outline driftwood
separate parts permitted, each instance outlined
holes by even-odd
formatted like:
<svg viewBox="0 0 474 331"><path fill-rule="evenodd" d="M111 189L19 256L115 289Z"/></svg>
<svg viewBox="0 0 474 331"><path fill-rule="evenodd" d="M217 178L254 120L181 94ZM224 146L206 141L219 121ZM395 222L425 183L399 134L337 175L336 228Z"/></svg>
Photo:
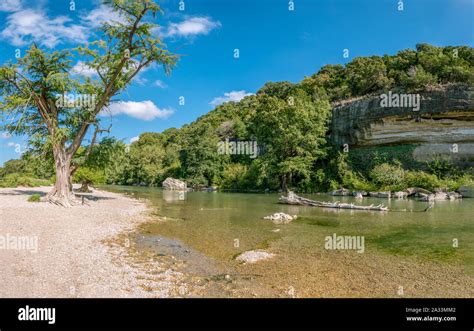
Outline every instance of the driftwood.
<svg viewBox="0 0 474 331"><path fill-rule="evenodd" d="M278 202L283 204L298 205L302 205L319 207L328 208L351 209L357 210L376 211L388 211L389 209L382 204L377 205L375 206L372 204L368 206L356 205L350 203L330 202L319 201L307 199L299 196L290 191L287 196L281 196Z"/></svg>

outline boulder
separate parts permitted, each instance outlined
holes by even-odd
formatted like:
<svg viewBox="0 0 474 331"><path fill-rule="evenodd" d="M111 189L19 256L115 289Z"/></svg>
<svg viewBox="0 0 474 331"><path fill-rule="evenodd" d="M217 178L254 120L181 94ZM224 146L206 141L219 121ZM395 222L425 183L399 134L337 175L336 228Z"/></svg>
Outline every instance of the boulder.
<svg viewBox="0 0 474 331"><path fill-rule="evenodd" d="M187 186L186 183L180 180L169 177L165 179L162 184L163 189L168 190L178 190L182 191L183 190L187 190Z"/></svg>
<svg viewBox="0 0 474 331"><path fill-rule="evenodd" d="M422 201L433 201L434 199L434 194L417 193L417 197Z"/></svg>
<svg viewBox="0 0 474 331"><path fill-rule="evenodd" d="M350 196L351 194L350 190L344 188L340 188L342 189L335 190L331 192L331 195L336 196Z"/></svg>
<svg viewBox="0 0 474 331"><path fill-rule="evenodd" d="M449 199L449 200L453 200L462 199L463 197L462 195L458 193L453 191L454 192L448 192L447 195Z"/></svg>
<svg viewBox="0 0 474 331"><path fill-rule="evenodd" d="M281 213L275 213L272 215L264 217L264 219L269 220L273 220L271 221L275 224L285 224L289 223L297 218L297 215L295 215L291 216L291 215L280 212Z"/></svg>
<svg viewBox="0 0 474 331"><path fill-rule="evenodd" d="M394 196L398 199L406 199L408 197L408 193L403 191L397 191L399 192L394 192Z"/></svg>
<svg viewBox="0 0 474 331"><path fill-rule="evenodd" d="M391 193L390 191L387 191L383 192L369 192L369 196L373 197L382 198L391 198Z"/></svg>
<svg viewBox="0 0 474 331"><path fill-rule="evenodd" d="M236 260L239 261L246 263L250 263L250 264L269 259L275 256L275 254L269 253L265 251L261 250L251 250L253 251L248 251L243 253L238 256L237 256Z"/></svg>
<svg viewBox="0 0 474 331"><path fill-rule="evenodd" d="M431 193L432 194L418 193L418 197L419 197L421 201L441 201L450 199L448 196L448 194L444 192L436 192L435 194Z"/></svg>
<svg viewBox="0 0 474 331"><path fill-rule="evenodd" d="M434 194L434 200L436 201L447 200L449 199L447 193L445 192L439 191Z"/></svg>
<svg viewBox="0 0 474 331"><path fill-rule="evenodd" d="M356 199L362 199L363 197L363 192L354 192L354 195Z"/></svg>
<svg viewBox="0 0 474 331"><path fill-rule="evenodd" d="M462 185L457 191L463 196L461 197L470 198L474 198L474 185Z"/></svg>
<svg viewBox="0 0 474 331"><path fill-rule="evenodd" d="M420 197L420 193L424 195L429 195L433 193L429 191L421 188L415 187L413 188L409 188L404 191L408 194L406 195L409 196L414 195Z"/></svg>

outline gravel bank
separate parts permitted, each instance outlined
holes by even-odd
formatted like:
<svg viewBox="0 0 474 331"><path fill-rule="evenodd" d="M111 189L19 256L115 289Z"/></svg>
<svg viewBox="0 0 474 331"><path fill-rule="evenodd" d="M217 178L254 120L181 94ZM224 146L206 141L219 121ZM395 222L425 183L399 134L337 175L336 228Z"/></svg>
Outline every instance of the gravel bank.
<svg viewBox="0 0 474 331"><path fill-rule="evenodd" d="M93 195L95 199L87 204L66 209L43 202L27 202L29 196L35 193L43 195L50 191L49 187L29 188L0 189L0 297L161 297L176 296L182 283L182 274L171 269L159 261L152 259L137 262L129 246L134 244L127 239L127 233L133 232L139 225L147 220L147 206L143 203L121 195L102 191L94 191Z"/></svg>

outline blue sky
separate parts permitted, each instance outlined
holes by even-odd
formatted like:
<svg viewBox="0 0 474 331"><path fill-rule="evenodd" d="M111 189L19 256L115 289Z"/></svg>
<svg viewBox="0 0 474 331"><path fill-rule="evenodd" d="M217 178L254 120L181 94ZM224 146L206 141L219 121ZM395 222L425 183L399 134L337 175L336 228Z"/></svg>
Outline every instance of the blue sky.
<svg viewBox="0 0 474 331"><path fill-rule="evenodd" d="M160 68L149 68L119 97L120 101L111 110L114 116L102 117L104 127L113 122L111 134L127 142L141 133L153 131L158 132L170 127L180 127L214 108L215 104L228 100L237 100L247 94L256 92L265 82L286 80L296 82L316 72L325 64L345 63L358 56L393 54L402 49L414 48L417 43L430 43L438 46L457 45L474 46L474 0L403 0L403 11L398 10L399 0L294 0L294 11L289 11L289 0L184 0L185 10L179 11L179 0L158 1L166 13L155 20L161 27L157 32L172 51L183 55L170 76L165 76ZM74 46L94 38L93 30L101 21L113 18L112 13L95 0L74 0L76 9L71 12L69 0L1 0L0 5L0 63L15 59L15 49L25 51L33 40L45 48L51 50ZM25 149L25 137L9 136L0 132L0 164L9 159L18 157L18 143L21 151ZM76 63L77 74L87 74L87 69ZM343 58L343 49L349 49L349 58ZM240 58L234 58L234 49L239 49ZM185 97L185 105L180 105L180 96Z"/></svg>

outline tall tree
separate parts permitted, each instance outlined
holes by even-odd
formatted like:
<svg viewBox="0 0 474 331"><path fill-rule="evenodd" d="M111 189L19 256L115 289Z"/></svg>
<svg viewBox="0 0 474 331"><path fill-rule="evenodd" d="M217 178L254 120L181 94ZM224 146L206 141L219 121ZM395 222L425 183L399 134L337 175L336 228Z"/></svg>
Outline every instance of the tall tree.
<svg viewBox="0 0 474 331"><path fill-rule="evenodd" d="M72 187L71 177L80 165L72 161L90 128L94 130L89 148L92 149L101 130L99 124L98 114L110 104L111 98L121 93L142 70L154 63L161 64L168 74L177 61L177 56L169 52L159 39L152 34L152 28L156 26L149 19L162 11L153 0L136 1L112 0L108 2L111 10L119 13L120 21L102 23L99 33L100 39L81 47L50 52L41 49L35 45L31 46L24 57L19 59L17 63L9 63L0 67L0 94L3 100L0 106L1 115L10 119L2 128L14 134L23 134L29 136L31 142L40 141L52 150L55 162L56 180L54 187L47 197L50 202L69 207L75 203ZM71 71L73 60L79 60L97 73L97 79L83 78L72 75ZM85 95L95 102L74 103L68 102L58 103L58 96L67 94Z"/></svg>
<svg viewBox="0 0 474 331"><path fill-rule="evenodd" d="M296 176L302 182L309 180L312 168L316 160L325 156L325 149L327 126L330 114L330 106L328 100L317 100L313 102L310 96L301 89L294 89L285 100L265 94L260 94L258 98L259 102L252 121L249 125L249 130L257 139L258 144L265 147L265 153L261 156L264 166L270 168L272 173L280 178L281 189L285 191L291 186Z"/></svg>

